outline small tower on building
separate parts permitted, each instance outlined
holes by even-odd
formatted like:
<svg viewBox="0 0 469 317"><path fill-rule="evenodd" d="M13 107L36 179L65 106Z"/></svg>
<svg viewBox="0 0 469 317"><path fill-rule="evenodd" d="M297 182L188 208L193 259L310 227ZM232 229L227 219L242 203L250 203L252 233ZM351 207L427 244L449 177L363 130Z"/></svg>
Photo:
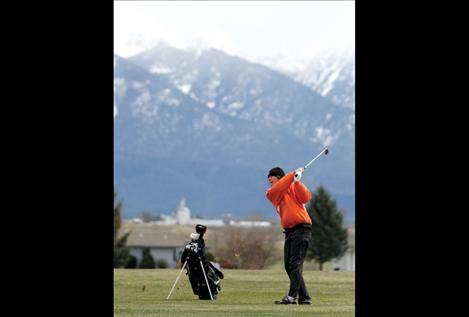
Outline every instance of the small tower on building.
<svg viewBox="0 0 469 317"><path fill-rule="evenodd" d="M189 222L191 217L189 208L186 206L185 199L183 196L181 199L177 210L176 213L177 222L180 224L185 224Z"/></svg>

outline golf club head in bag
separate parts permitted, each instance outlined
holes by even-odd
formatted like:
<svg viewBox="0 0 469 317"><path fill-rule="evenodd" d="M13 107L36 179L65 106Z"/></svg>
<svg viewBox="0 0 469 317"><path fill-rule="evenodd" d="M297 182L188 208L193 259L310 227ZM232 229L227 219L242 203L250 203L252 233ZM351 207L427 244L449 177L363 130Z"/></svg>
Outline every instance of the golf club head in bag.
<svg viewBox="0 0 469 317"><path fill-rule="evenodd" d="M216 299L218 294L221 290L220 279L224 278L223 273L214 266L211 262L206 259L205 242L203 236L207 229L208 228L202 225L196 225L196 233L191 233L191 242L186 245L181 258L181 262L183 263L187 261L186 268L186 273L188 276L194 294L198 296L200 300Z"/></svg>

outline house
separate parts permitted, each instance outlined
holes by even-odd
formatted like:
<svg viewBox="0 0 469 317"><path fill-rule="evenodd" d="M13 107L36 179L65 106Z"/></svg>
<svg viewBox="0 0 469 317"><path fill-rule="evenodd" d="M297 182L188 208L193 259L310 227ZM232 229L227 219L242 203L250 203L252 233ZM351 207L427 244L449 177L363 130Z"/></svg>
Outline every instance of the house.
<svg viewBox="0 0 469 317"><path fill-rule="evenodd" d="M139 223L127 222L122 225L121 230L122 234L129 233L126 245L130 248L131 255L135 256L138 264L141 261L144 248L150 248L150 252L157 265L159 261L165 263L168 268L176 268L179 260L186 244L190 241L190 233L194 231L194 227L177 226L171 227L148 223Z"/></svg>
<svg viewBox="0 0 469 317"><path fill-rule="evenodd" d="M133 221L123 221L122 225L119 231L120 236L129 233L126 245L130 248L130 252L137 260L137 266L142 259L143 251L144 248L149 248L156 265L161 261L165 263L167 268L177 268L181 266L180 259L186 245L191 241L190 234L195 232L195 225L183 225L177 224L169 226L166 224L161 224L152 222L148 223L137 223ZM212 252L224 244L227 237L227 230L231 229L246 232L250 230L255 230L262 233L269 234L273 232L278 234L279 240L284 239L280 229L269 226L262 226L255 228L251 226L213 226L208 229L204 237L206 242L206 252ZM206 221L201 223L205 225Z"/></svg>
<svg viewBox="0 0 469 317"><path fill-rule="evenodd" d="M129 232L126 245L130 248L130 252L137 260L137 265L141 261L144 248L149 248L156 265L163 263L169 268L176 268L186 245L191 241L190 237L190 233L195 232L195 225L200 223L210 227L209 233L213 238L209 246L214 247L222 243L224 236L223 230L227 227L258 227L262 229L268 230L272 228L272 223L267 221L234 221L231 219L210 219L192 218L190 209L185 205L187 204L183 196L174 215L162 215L163 220L153 221L146 223L137 217L130 220L124 220L119 231L120 236ZM205 250L209 251L211 247L207 246Z"/></svg>
<svg viewBox="0 0 469 317"><path fill-rule="evenodd" d="M348 234L348 243L349 247L345 255L338 259L334 259L332 262L332 269L335 271L355 271L355 225L352 225L347 228Z"/></svg>

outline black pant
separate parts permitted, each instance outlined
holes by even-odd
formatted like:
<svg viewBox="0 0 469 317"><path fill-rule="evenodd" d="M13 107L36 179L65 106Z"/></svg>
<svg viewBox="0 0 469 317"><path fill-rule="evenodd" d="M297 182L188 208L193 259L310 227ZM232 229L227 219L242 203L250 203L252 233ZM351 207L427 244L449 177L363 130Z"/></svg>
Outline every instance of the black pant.
<svg viewBox="0 0 469 317"><path fill-rule="evenodd" d="M311 225L301 225L291 229L286 229L285 232L284 259L285 269L290 279L290 287L288 295L292 297L298 297L302 299L310 297L302 276L303 268L303 264L311 237Z"/></svg>

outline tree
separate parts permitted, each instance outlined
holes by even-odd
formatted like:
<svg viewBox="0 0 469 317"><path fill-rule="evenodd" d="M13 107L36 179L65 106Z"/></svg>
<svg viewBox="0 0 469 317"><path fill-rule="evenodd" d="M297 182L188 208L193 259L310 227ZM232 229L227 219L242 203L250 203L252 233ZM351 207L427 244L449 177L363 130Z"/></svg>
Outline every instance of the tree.
<svg viewBox="0 0 469 317"><path fill-rule="evenodd" d="M217 259L221 266L226 268L247 269L262 269L269 264L278 260L276 252L276 242L279 240L276 231L271 228L254 228L228 227L223 233L222 244L216 249Z"/></svg>
<svg viewBox="0 0 469 317"><path fill-rule="evenodd" d="M140 261L139 268L154 268L156 267L154 259L152 255L151 256L150 248L146 247L147 248L143 248L142 253L142 260Z"/></svg>
<svg viewBox="0 0 469 317"><path fill-rule="evenodd" d="M167 260L163 259L158 259L160 260L156 260L155 265L158 268L168 268L169 266Z"/></svg>
<svg viewBox="0 0 469 317"><path fill-rule="evenodd" d="M117 200L117 195L114 189L114 268L126 267L127 262L130 258L130 251L126 244L129 233L127 233L119 237L119 230L121 226L121 216L122 202Z"/></svg>
<svg viewBox="0 0 469 317"><path fill-rule="evenodd" d="M311 201L305 206L312 221L312 237L307 254L307 259L313 259L319 262L319 268L322 272L324 262L343 256L348 249L347 236L347 229L343 227L343 214L337 207L337 203L326 190L322 185L313 193Z"/></svg>
<svg viewBox="0 0 469 317"><path fill-rule="evenodd" d="M210 251L206 251L206 259L207 261L216 262L215 256Z"/></svg>
<svg viewBox="0 0 469 317"><path fill-rule="evenodd" d="M133 269L137 268L137 262L138 262L136 257L132 255L130 255L128 260L125 266L125 268L129 268Z"/></svg>

